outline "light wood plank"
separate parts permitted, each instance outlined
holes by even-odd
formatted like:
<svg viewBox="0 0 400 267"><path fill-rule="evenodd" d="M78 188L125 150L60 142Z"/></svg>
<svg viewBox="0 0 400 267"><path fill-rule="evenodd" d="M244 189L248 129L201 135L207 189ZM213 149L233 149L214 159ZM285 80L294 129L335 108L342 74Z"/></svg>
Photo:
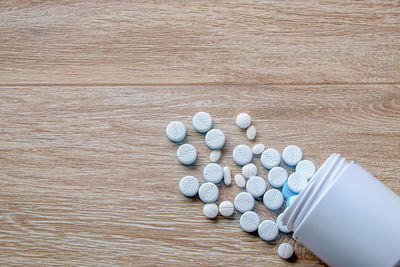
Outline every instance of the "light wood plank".
<svg viewBox="0 0 400 267"><path fill-rule="evenodd" d="M241 84L392 83L400 83L400 5L395 1L288 1L135 1L0 1L0 84L84 84L88 83L107 84Z"/></svg>
<svg viewBox="0 0 400 267"><path fill-rule="evenodd" d="M202 136L194 132L190 125L191 116L198 111L208 111L214 118L215 126L226 132L227 140L221 163L232 168L233 175L241 170L230 160L234 145L260 143L282 150L288 143L301 146L305 156L320 165L333 152L338 152L350 160L354 160L400 195L400 132L400 85L323 85L317 86L192 86L82 87L66 86L0 87L0 261L2 265L140 265L216 265L281 266L290 265L276 256L277 243L288 241L294 244L297 255L296 265L323 265L320 261L303 247L287 237L281 236L276 242L269 244L241 231L238 225L238 213L231 219L206 220L202 215L202 202L181 197L177 185L182 176L191 174L200 178L202 169L208 161L209 151L204 144ZM188 126L188 141L196 146L199 152L199 161L193 168L179 165L174 155L177 147L166 139L164 130L170 120L180 120ZM234 120L238 112L249 112L259 133L255 142L247 141L244 133L235 126ZM221 186L221 200L233 200L240 188ZM276 214L269 212L258 202L256 209L264 218L276 218ZM264 178L266 173L255 160Z"/></svg>

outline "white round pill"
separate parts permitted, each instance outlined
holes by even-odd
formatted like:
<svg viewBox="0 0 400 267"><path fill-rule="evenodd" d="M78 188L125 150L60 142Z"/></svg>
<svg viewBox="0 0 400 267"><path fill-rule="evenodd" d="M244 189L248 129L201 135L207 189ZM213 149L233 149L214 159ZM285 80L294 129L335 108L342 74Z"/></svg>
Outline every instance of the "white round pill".
<svg viewBox="0 0 400 267"><path fill-rule="evenodd" d="M265 220L259 225L258 230L258 234L262 240L263 239L265 241L272 241L277 238L279 231L279 230L275 222L271 220Z"/></svg>
<svg viewBox="0 0 400 267"><path fill-rule="evenodd" d="M177 121L172 121L174 122L169 123L166 129L166 134L169 140L175 143L177 143L181 142L185 139L186 135L186 129L185 125L181 122Z"/></svg>
<svg viewBox="0 0 400 267"><path fill-rule="evenodd" d="M279 166L281 160L281 156L279 152L275 149L271 148L267 149L261 154L261 163L264 168L269 169L273 168L274 167Z"/></svg>
<svg viewBox="0 0 400 267"><path fill-rule="evenodd" d="M218 213L218 206L214 203L208 203L210 204L205 204L203 208L203 212L204 216L210 219L213 219L217 217Z"/></svg>
<svg viewBox="0 0 400 267"><path fill-rule="evenodd" d="M209 182L202 184L199 189L199 198L205 203L211 203L216 202L219 196L219 190L217 186L213 183Z"/></svg>
<svg viewBox="0 0 400 267"><path fill-rule="evenodd" d="M222 216L227 217L231 216L233 214L234 210L234 205L229 201L224 201L220 203L219 207L219 211Z"/></svg>
<svg viewBox="0 0 400 267"><path fill-rule="evenodd" d="M217 129L213 129L209 131L208 131L205 137L205 140L206 144L210 149L215 150L219 150L224 147L225 141L225 136L223 132L221 130Z"/></svg>
<svg viewBox="0 0 400 267"><path fill-rule="evenodd" d="M282 157L283 161L289 166L295 166L302 160L303 154L301 149L297 146L293 145L289 145L283 150Z"/></svg>
<svg viewBox="0 0 400 267"><path fill-rule="evenodd" d="M200 184L199 183L198 179L192 176L186 176L182 178L179 184L179 189L182 194L187 197L191 197L195 196L198 192Z"/></svg>
<svg viewBox="0 0 400 267"><path fill-rule="evenodd" d="M267 177L269 182L273 187L278 188L282 187L286 182L288 177L288 175L287 171L283 168L278 166L279 167L273 167L269 172Z"/></svg>
<svg viewBox="0 0 400 267"><path fill-rule="evenodd" d="M288 243L283 243L279 246L278 251L278 255L283 259L288 259L292 257L294 251L292 245L291 245Z"/></svg>
<svg viewBox="0 0 400 267"><path fill-rule="evenodd" d="M254 232L257 230L260 223L260 218L258 214L252 211L248 211L241 215L240 220L240 227L246 232Z"/></svg>
<svg viewBox="0 0 400 267"><path fill-rule="evenodd" d="M230 185L231 183L232 178L231 177L231 172L229 167L224 167L223 170L223 177L225 185Z"/></svg>
<svg viewBox="0 0 400 267"><path fill-rule="evenodd" d="M263 153L265 149L265 145L263 144L255 144L257 145L253 146L252 151L254 155L255 156L259 157Z"/></svg>
<svg viewBox="0 0 400 267"><path fill-rule="evenodd" d="M275 189L270 189L265 193L263 198L263 202L266 208L267 208L270 210L276 210L282 207L284 200L284 198L282 194L279 190Z"/></svg>
<svg viewBox="0 0 400 267"><path fill-rule="evenodd" d="M247 182L246 187L246 191L251 194L254 198L261 198L264 194L267 188L267 187L266 183L264 179L258 176L252 176Z"/></svg>
<svg viewBox="0 0 400 267"><path fill-rule="evenodd" d="M240 166L243 166L251 162L253 158L253 154L251 148L246 145L237 145L233 151L233 159L236 164Z"/></svg>
<svg viewBox="0 0 400 267"><path fill-rule="evenodd" d="M306 177L295 172L290 175L288 179L288 186L291 191L295 193L298 193L303 190L306 186L308 182L307 178Z"/></svg>
<svg viewBox="0 0 400 267"><path fill-rule="evenodd" d="M221 155L221 150L212 150L210 154L210 161L215 163L216 162L220 159Z"/></svg>
<svg viewBox="0 0 400 267"><path fill-rule="evenodd" d="M240 188L244 188L246 184L245 178L240 174L236 174L235 177L235 181L236 185Z"/></svg>
<svg viewBox="0 0 400 267"><path fill-rule="evenodd" d="M204 112L200 112L196 114L195 114L192 119L192 123L193 127L197 132L201 133L205 133L209 131L211 129L212 125L212 119L210 115L208 113Z"/></svg>
<svg viewBox="0 0 400 267"><path fill-rule="evenodd" d="M235 197L234 201L234 205L235 207L238 212L243 213L249 211L253 209L255 204L255 201L253 197L250 193L246 192L241 192Z"/></svg>
<svg viewBox="0 0 400 267"><path fill-rule="evenodd" d="M210 163L205 166L203 170L203 176L205 181L207 182L211 182L217 184L221 182L223 177L223 169L219 164L215 163Z"/></svg>
<svg viewBox="0 0 400 267"><path fill-rule="evenodd" d="M250 126L251 122L251 116L246 113L240 113L236 118L236 123L239 128L244 129L248 128Z"/></svg>
<svg viewBox="0 0 400 267"><path fill-rule="evenodd" d="M298 173L301 175L305 176L308 180L313 176L316 171L316 167L315 167L314 163L309 160L301 160L296 166L296 173Z"/></svg>
<svg viewBox="0 0 400 267"><path fill-rule="evenodd" d="M184 144L180 146L177 151L177 157L179 162L184 165L191 165L195 163L197 159L197 152L196 148L192 145L188 144Z"/></svg>
<svg viewBox="0 0 400 267"><path fill-rule="evenodd" d="M279 229L282 233L291 233L292 231L291 232L285 224L284 226L281 219L283 215L283 213L281 213L277 218L277 219L276 223Z"/></svg>
<svg viewBox="0 0 400 267"><path fill-rule="evenodd" d="M249 140L254 140L256 136L256 128L253 126L249 126L251 127L247 128L246 135Z"/></svg>
<svg viewBox="0 0 400 267"><path fill-rule="evenodd" d="M257 175L257 168L255 164L251 163L247 164L242 167L242 172L243 176L249 179L250 178Z"/></svg>
<svg viewBox="0 0 400 267"><path fill-rule="evenodd" d="M292 196L287 200L286 207L288 207L297 199L298 195L293 195L295 196Z"/></svg>

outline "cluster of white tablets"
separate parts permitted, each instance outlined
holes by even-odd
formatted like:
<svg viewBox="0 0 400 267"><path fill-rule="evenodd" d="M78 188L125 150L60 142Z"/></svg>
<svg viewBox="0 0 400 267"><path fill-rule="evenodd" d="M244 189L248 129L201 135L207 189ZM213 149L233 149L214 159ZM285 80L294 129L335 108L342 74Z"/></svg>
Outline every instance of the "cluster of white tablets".
<svg viewBox="0 0 400 267"><path fill-rule="evenodd" d="M240 221L240 227L246 232L257 232L261 239L268 242L276 239L280 232L287 234L291 232L281 221L283 206L288 207L296 199L298 194L303 190L316 171L315 165L310 160L303 160L303 154L301 149L294 145L287 146L281 153L273 148L267 148L262 144L257 144L252 147L242 144L235 147L232 156L234 162L242 168L242 174L235 174L234 181L237 186L247 191L240 193L234 198L234 202L224 201L217 206L216 202L219 196L219 190L217 185L223 181L225 185L230 185L232 180L231 171L227 166L223 167L217 163L221 156L221 150L225 144L225 135L220 129L212 129L212 118L207 112L199 112L193 117L192 122L193 127L198 133L205 134L205 143L211 151L210 156L210 163L205 166L203 170L204 183L200 185L199 180L193 176L187 176L182 178L179 184L179 190L185 197L193 197L198 196L204 203L203 212L204 216L210 219L216 218L219 214L225 217L231 216L235 209L241 214ZM197 159L197 151L195 147L189 144L181 144L177 150L177 160L184 165L193 165ZM167 136L173 143L180 143L184 141L186 136L186 127L182 122L174 121L167 126L166 131ZM244 129L249 140L255 140L256 130L251 124L251 117L245 113L240 113L236 119L236 124L240 129ZM280 213L276 221L268 219L262 221L258 214L253 211L257 200L260 200L268 210ZM288 243L284 243L279 246L278 253L281 258L288 259L293 255L293 247ZM251 162L255 157L260 157L260 163L268 172L266 180L258 174L257 166ZM296 170L289 175L287 169Z"/></svg>

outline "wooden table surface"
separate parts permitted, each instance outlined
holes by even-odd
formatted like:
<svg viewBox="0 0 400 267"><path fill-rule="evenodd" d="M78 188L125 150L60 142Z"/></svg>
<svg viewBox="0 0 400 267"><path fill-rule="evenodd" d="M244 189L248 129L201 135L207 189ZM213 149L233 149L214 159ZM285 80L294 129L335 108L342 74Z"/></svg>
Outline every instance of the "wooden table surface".
<svg viewBox="0 0 400 267"><path fill-rule="evenodd" d="M0 265L63 265L67 266L134 265L246 265L250 266L323 265L315 256L288 236L281 235L276 242L268 243L240 230L238 213L228 219L206 220L202 214L203 203L196 199L188 199L179 194L178 182L185 175L202 176L202 169L208 161L209 151L204 144L203 137L191 128L191 118L197 111L207 111L213 116L214 126L226 132L227 141L221 161L222 165L231 167L233 175L241 171L230 159L234 145L262 143L281 151L286 145L295 144L303 148L304 156L319 165L334 151L350 160L354 160L400 195L400 7L397 1L246 1L41 1L21 1L0 1ZM186 168L178 163L175 156L177 146L166 139L165 126L172 120L181 120L188 128L187 142L196 146L200 155L195 166ZM249 142L234 122L239 111L249 113L258 132L255 142ZM297 259L291 263L280 259L276 253L277 245L284 241L294 244ZM241 189L234 185L221 187L220 200L232 200ZM256 209L264 219L277 217L257 202ZM263 178L267 173L256 160Z"/></svg>

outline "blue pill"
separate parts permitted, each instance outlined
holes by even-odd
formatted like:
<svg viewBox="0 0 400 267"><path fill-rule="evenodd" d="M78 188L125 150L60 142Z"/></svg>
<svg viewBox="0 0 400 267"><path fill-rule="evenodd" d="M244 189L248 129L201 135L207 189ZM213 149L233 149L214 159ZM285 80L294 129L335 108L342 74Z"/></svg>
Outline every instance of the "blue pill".
<svg viewBox="0 0 400 267"><path fill-rule="evenodd" d="M295 193L289 189L287 181L283 186L282 189L282 193L286 200L287 200L291 197L297 195L297 193Z"/></svg>

